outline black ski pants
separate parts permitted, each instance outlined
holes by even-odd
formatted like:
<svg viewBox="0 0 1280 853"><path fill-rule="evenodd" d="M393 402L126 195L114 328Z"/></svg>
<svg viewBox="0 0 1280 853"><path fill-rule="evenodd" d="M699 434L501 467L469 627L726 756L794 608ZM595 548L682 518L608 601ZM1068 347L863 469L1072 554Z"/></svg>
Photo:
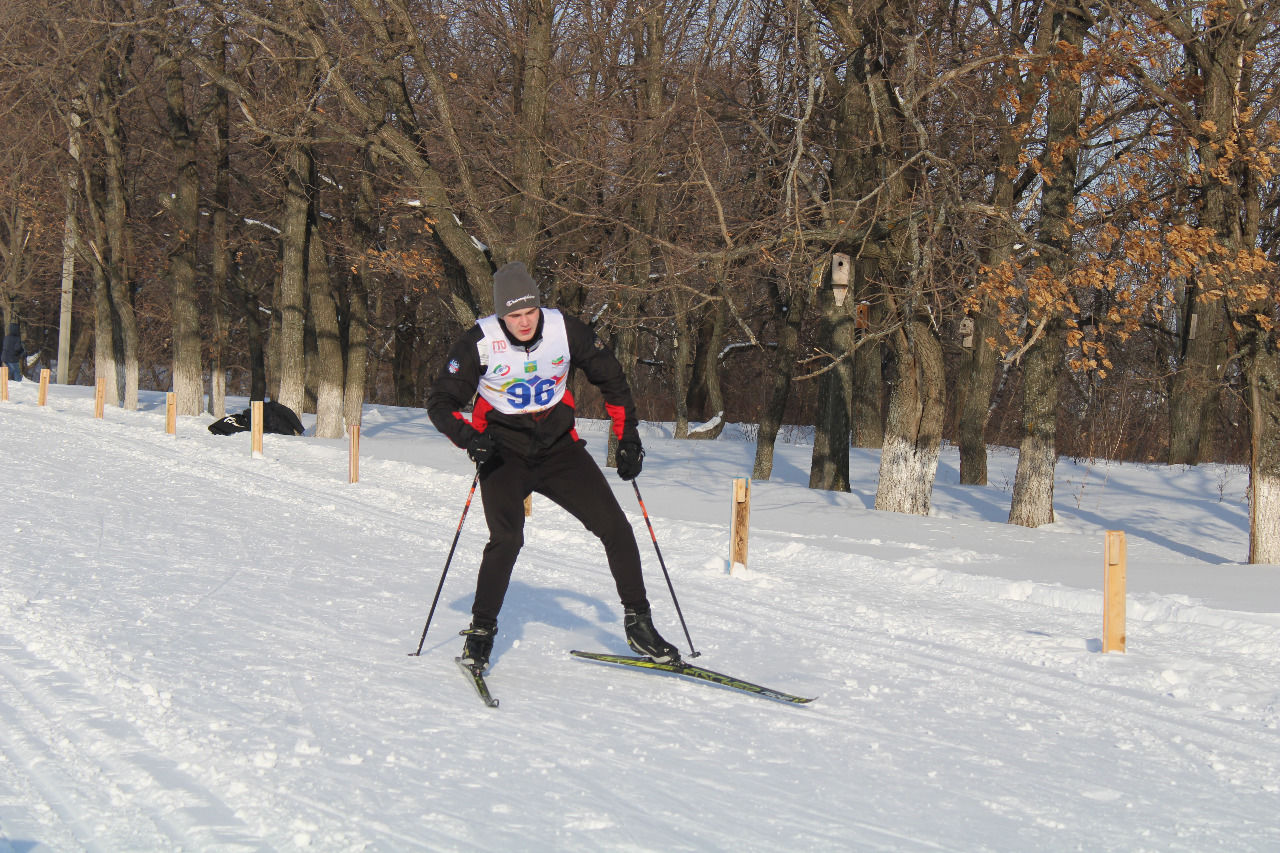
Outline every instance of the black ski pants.
<svg viewBox="0 0 1280 853"><path fill-rule="evenodd" d="M515 563L524 541L524 499L534 491L547 497L578 519L585 528L601 540L621 603L625 606L648 607L638 547L632 527L605 479L604 473L587 451L581 440L530 461L511 453L481 467L480 488L490 538L483 552L472 611L475 622L496 623Z"/></svg>

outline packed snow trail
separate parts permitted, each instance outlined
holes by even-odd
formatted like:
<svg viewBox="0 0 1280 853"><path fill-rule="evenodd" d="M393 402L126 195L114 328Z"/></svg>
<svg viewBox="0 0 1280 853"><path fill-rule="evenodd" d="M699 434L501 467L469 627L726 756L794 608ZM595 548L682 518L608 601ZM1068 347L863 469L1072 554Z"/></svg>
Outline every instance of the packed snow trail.
<svg viewBox="0 0 1280 853"><path fill-rule="evenodd" d="M247 436L209 436L206 418L180 418L178 437L164 435L163 395L144 395L146 410L93 417L90 389L51 388L51 406L38 408L31 386L0 406L0 434L23 455L4 467L5 493L21 497L5 518L0 602L0 850L667 850L1280 850L1280 620L1252 570L1223 560L1218 543L1239 533L1237 504L1188 501L1140 467L1115 472L1116 508L1105 506L1106 486L1089 483L1096 514L1132 512L1132 489L1169 492L1165 526L1132 533L1131 576L1154 554L1168 584L1210 573L1260 605L1256 612L1220 609L1184 594L1138 590L1131 598L1128 654L1098 654L1100 595L1096 587L1030 580L1101 558L1083 518L1039 532L988 522L999 490L941 491L948 519L875 514L855 495L816 493L785 477L756 485L749 572L727 573L727 472L749 468L749 442L699 442L698 455L646 424L645 499L703 665L821 700L796 708L669 678L587 665L568 656L572 647L627 654L620 613L598 543L565 514L537 496L488 674L501 709L484 709L455 665L485 531L481 512L467 522L422 656L414 651L472 473L463 455L429 428L420 410L369 408L359 484L346 484L346 442L266 436L264 459L251 456ZM681 634L628 485L616 481L617 496L633 518L660 627ZM801 467L809 449L780 447L780 468ZM583 432L598 455L603 435L585 423Z"/></svg>

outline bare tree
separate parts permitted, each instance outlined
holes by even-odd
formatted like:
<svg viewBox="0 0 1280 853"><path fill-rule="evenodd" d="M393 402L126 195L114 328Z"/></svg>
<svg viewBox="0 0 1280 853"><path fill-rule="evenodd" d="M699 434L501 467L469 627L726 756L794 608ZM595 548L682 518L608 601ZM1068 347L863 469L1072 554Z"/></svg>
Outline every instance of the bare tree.
<svg viewBox="0 0 1280 853"><path fill-rule="evenodd" d="M105 0L101 8L102 20L112 22L91 45L90 76L81 80L77 106L82 107L93 129L99 155L82 161L88 168L83 184L90 227L87 242L96 282L96 375L106 380L106 397L111 404L120 400L117 382L123 379L123 407L131 411L138 407L139 375L139 330L134 305L134 241L130 221L126 128L122 116L128 85L128 73L134 49L133 14L120 0ZM113 346L118 342L120 349L118 358Z"/></svg>
<svg viewBox="0 0 1280 853"><path fill-rule="evenodd" d="M203 409L202 344L196 292L197 260L200 215L199 202L199 171L197 157L198 119L187 104L186 85L180 54L162 42L156 46L162 57L156 71L164 80L165 110L170 141L174 155L174 186L171 194L163 198L174 223L174 241L169 253L169 275L172 298L172 380L177 413L181 415L196 415ZM159 7L162 15L178 15L177 11L166 2Z"/></svg>
<svg viewBox="0 0 1280 853"><path fill-rule="evenodd" d="M319 227L313 222L307 243L308 251L307 273L308 301L315 338L314 382L310 383L315 389L316 401L316 416L315 436L325 438L341 438L344 434L344 356L341 339L337 300L329 264L329 258Z"/></svg>
<svg viewBox="0 0 1280 853"><path fill-rule="evenodd" d="M1194 463L1206 457L1205 436L1227 358L1228 343L1240 354L1250 416L1251 472L1250 562L1280 563L1280 453L1275 436L1280 435L1280 360L1276 340L1276 294L1272 267L1258 249L1262 185L1277 174L1271 158L1262 152L1267 140L1273 143L1277 107L1274 91L1280 33L1275 24L1278 9L1274 2L1181 3L1163 4L1137 0L1132 5L1182 48L1189 85L1177 80L1161 81L1138 65L1137 78L1195 141L1194 155L1198 163L1198 202L1194 210L1201 231L1210 238L1199 266L1184 292L1185 313L1198 321L1181 326L1182 355L1172 388L1170 462Z"/></svg>
<svg viewBox="0 0 1280 853"><path fill-rule="evenodd" d="M1032 0L993 7L980 7L988 11L980 30L989 34L1001 59L992 65L991 73L983 73L974 88L979 95L994 89L1000 97L993 118L996 129L989 170L990 177L989 214L985 244L979 251L983 268L994 271L1004 269L1015 261L1022 218L1017 208L1034 179L1034 172L1022 163L1037 102L1039 77L1017 60L1018 53L1029 49L1037 31L1041 0ZM998 309L991 299L979 292L969 305L967 316L972 326L969 334L970 346L963 349L962 364L957 383L957 442L960 454L960 483L985 486L988 478L986 429L991 410L991 395L999 361L997 345Z"/></svg>
<svg viewBox="0 0 1280 853"><path fill-rule="evenodd" d="M1034 273L1045 286L1041 292L1055 292L1072 265L1072 244L1075 228L1071 211L1076 199L1082 96L1080 74L1072 67L1081 52L1089 24L1072 3L1049 0L1042 12L1038 41L1040 55L1050 58L1045 80L1048 102L1045 143L1047 168L1051 169L1042 197L1038 242L1046 259ZM1054 521L1053 501L1059 385L1064 365L1064 330L1061 302L1038 301L1029 320L1035 325L1023 363L1023 434L1008 521L1033 528Z"/></svg>

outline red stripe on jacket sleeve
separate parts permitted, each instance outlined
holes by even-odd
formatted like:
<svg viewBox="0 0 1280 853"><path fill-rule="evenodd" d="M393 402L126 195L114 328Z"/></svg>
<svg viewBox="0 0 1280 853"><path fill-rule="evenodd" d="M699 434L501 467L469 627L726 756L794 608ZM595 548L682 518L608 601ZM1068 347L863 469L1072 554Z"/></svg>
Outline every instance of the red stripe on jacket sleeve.
<svg viewBox="0 0 1280 853"><path fill-rule="evenodd" d="M624 406L611 404L606 404L605 406L607 413L611 419L614 434L619 440L622 438L626 422L626 410Z"/></svg>
<svg viewBox="0 0 1280 853"><path fill-rule="evenodd" d="M480 432L484 432L487 427L487 415L494 407L482 396L477 396L472 412L471 419L471 426Z"/></svg>

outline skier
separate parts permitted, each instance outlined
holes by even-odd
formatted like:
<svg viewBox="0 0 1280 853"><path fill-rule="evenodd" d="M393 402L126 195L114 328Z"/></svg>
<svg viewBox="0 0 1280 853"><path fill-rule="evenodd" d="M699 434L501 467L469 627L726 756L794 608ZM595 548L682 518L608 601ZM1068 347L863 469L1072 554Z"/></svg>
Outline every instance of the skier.
<svg viewBox="0 0 1280 853"><path fill-rule="evenodd" d="M0 353L0 361L8 368L10 378L17 382L23 381L22 363L26 354L26 350L20 335L20 328L18 323L11 323L7 335L3 338L2 349Z"/></svg>
<svg viewBox="0 0 1280 853"><path fill-rule="evenodd" d="M509 262L493 276L495 314L482 318L453 345L447 363L430 390L426 408L433 424L476 463L489 535L478 573L471 624L466 630L462 662L484 671L492 651L498 617L523 540L524 499L536 491L564 508L600 539L624 610L624 631L630 648L659 662L679 661L679 650L660 636L653 624L634 532L599 468L576 433L573 398L566 385L571 367L583 370L588 380L600 389L618 441L617 472L623 480L632 480L641 472L643 455L633 398L619 362L585 323L556 309L542 307L537 285L522 262ZM478 392L469 423L461 412Z"/></svg>

